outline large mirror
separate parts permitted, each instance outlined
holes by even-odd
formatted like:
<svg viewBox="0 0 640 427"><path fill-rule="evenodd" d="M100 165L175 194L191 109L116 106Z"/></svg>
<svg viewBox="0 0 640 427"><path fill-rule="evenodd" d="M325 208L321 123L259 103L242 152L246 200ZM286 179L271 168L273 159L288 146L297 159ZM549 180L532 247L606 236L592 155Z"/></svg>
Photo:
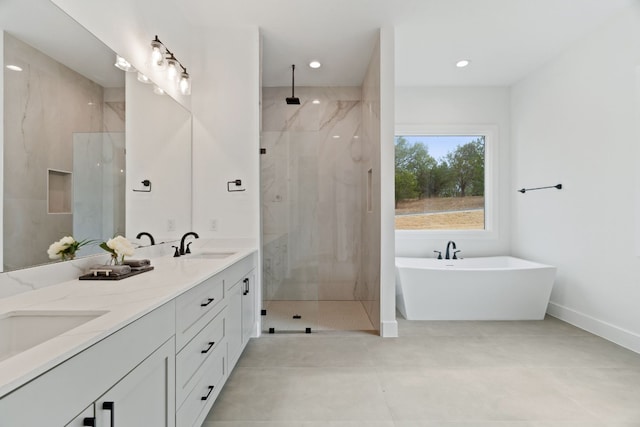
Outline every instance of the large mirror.
<svg viewBox="0 0 640 427"><path fill-rule="evenodd" d="M48 0L3 0L0 4L1 56L3 60L3 79L0 92L4 108L2 137L3 157L2 215L2 272L51 262L47 254L48 245L69 234L78 240L88 239L100 242L122 233L133 240L139 232L147 231L156 237L156 242L179 237L179 232L190 228L191 204L181 204L179 213L171 213L172 200L190 194L191 114L168 96L154 95L153 86L139 82L136 73L126 73L113 66L116 54ZM176 166L180 171L170 185L163 185L167 171ZM77 255L84 256L102 252L96 245L86 245ZM161 208L165 218L154 223L144 219L151 218ZM141 185L144 180L151 182L150 186ZM146 236L141 243L150 244ZM147 132L153 122L153 132Z"/></svg>

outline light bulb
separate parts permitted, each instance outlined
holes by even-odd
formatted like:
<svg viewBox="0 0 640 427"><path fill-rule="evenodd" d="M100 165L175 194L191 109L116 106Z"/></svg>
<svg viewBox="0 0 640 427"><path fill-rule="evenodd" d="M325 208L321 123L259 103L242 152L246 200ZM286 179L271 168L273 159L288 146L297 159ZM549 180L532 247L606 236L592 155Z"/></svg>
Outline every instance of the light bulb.
<svg viewBox="0 0 640 427"><path fill-rule="evenodd" d="M151 42L152 51L151 54L151 58L152 64L155 68L160 69L164 69L166 66L165 56L163 51L164 47L160 41L156 39Z"/></svg>
<svg viewBox="0 0 640 427"><path fill-rule="evenodd" d="M154 85L153 90L153 92L157 95L164 95L165 93L165 91L163 89L156 85Z"/></svg>
<svg viewBox="0 0 640 427"><path fill-rule="evenodd" d="M182 73L181 72L179 83L179 89L182 95L190 95L191 93L191 87L189 75L186 71Z"/></svg>
<svg viewBox="0 0 640 427"><path fill-rule="evenodd" d="M129 72L130 71L134 71L134 67L124 58L118 55L116 55L116 61L114 65L121 70Z"/></svg>
<svg viewBox="0 0 640 427"><path fill-rule="evenodd" d="M147 76L140 72L138 72L137 79L139 81L146 84L151 84L152 82Z"/></svg>
<svg viewBox="0 0 640 427"><path fill-rule="evenodd" d="M172 55L167 61L167 75L170 80L174 81L177 79L178 75L178 64L176 59Z"/></svg>

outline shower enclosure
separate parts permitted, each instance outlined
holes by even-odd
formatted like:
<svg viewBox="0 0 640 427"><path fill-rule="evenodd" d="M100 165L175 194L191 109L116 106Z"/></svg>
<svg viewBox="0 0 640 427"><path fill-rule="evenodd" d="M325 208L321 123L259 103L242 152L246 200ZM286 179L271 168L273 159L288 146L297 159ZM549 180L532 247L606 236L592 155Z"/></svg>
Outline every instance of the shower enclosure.
<svg viewBox="0 0 640 427"><path fill-rule="evenodd" d="M125 235L125 132L93 132L91 133L73 133L73 235L82 238L89 238L99 241L105 241L119 234ZM104 253L98 245L89 245L83 248L83 255L89 255L93 253Z"/></svg>
<svg viewBox="0 0 640 427"><path fill-rule="evenodd" d="M300 105L287 105L285 99L290 93L290 88L263 88L263 115L261 141L261 202L263 265L263 331L273 333L289 331L302 332L353 329L374 329L359 298L361 284L362 216L366 208L366 173L363 169L362 158L361 126L362 116L360 88L330 88L304 87L295 89L301 101Z"/></svg>

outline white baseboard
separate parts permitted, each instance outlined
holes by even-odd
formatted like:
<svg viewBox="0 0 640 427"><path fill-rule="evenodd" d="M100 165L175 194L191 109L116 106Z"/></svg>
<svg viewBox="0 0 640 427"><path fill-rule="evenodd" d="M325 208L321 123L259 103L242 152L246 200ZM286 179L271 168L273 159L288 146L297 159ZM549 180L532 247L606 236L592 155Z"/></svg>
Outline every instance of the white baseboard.
<svg viewBox="0 0 640 427"><path fill-rule="evenodd" d="M380 336L386 338L393 338L398 337L398 324L396 320L391 321L381 321L380 327L381 325Z"/></svg>
<svg viewBox="0 0 640 427"><path fill-rule="evenodd" d="M577 311L552 302L550 302L547 309L548 314L559 319L603 338L635 352L640 354L640 335Z"/></svg>

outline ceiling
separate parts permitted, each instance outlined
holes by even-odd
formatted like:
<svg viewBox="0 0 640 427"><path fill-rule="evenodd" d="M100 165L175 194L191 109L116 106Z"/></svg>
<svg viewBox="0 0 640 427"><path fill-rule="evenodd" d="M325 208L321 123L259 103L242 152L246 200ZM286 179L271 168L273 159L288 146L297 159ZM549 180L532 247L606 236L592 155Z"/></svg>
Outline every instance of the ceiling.
<svg viewBox="0 0 640 427"><path fill-rule="evenodd" d="M509 86L539 67L629 5L640 0L214 0L154 0L153 14L179 15L196 28L240 26L259 26L263 39L263 86L289 86L291 82L291 64L296 64L296 86L358 86L362 83L380 27L393 26L395 33L396 86ZM45 9L42 0L0 0L0 24L15 35L57 59L65 56L69 47L77 54L60 61L109 88L122 85L122 77L113 66L113 53L94 37L80 37L80 27L51 3ZM469 68L457 69L453 64L461 58L472 60ZM311 59L319 59L324 65L316 71L306 66ZM89 61L88 52L103 52ZM96 70L111 70L112 76L102 75Z"/></svg>
<svg viewBox="0 0 640 427"><path fill-rule="evenodd" d="M395 27L396 63L396 86L511 85L602 24L626 6L639 0L241 0L165 0L173 4L193 25L205 27L248 25L259 26L263 37L263 86L287 86L291 84L290 65L296 63L296 86L349 86L361 84L375 43L378 28L389 25ZM471 59L471 66L459 70L453 65L460 58ZM306 65L312 59L318 59L324 64L319 70L311 70Z"/></svg>

